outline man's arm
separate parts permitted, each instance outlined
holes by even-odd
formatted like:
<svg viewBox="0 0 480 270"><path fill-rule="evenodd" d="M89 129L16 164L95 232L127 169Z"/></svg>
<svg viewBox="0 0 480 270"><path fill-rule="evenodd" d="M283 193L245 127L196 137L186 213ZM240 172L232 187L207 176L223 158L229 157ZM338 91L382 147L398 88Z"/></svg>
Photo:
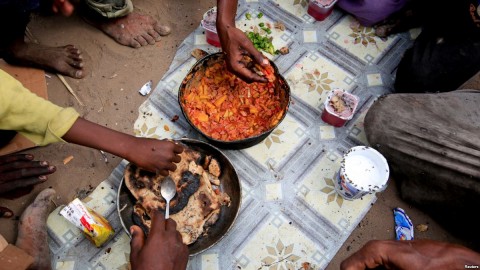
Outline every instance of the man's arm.
<svg viewBox="0 0 480 270"><path fill-rule="evenodd" d="M461 246L452 244L429 240L398 241L390 240L382 241L371 241L359 250L341 263L341 270L356 270L373 269L377 267L383 266L389 269L421 269L425 270L436 269L465 269L465 265L471 265L480 266L480 254Z"/></svg>
<svg viewBox="0 0 480 270"><path fill-rule="evenodd" d="M73 125L62 138L68 142L106 151L126 159L134 163L141 168L164 175L168 175L168 171L174 171L176 167L175 163L181 162L178 154L183 151L183 147L171 141L143 138L139 138L110 129L91 122L82 118L78 118Z"/></svg>
<svg viewBox="0 0 480 270"><path fill-rule="evenodd" d="M254 61L263 66L268 66L269 62L253 45L244 32L235 27L235 15L236 15L238 0L217 0L217 18L216 22L217 30L223 50L226 55L227 66L231 72L247 82L251 82L255 81L260 82L267 82L267 79L258 75L247 68L246 63L242 62L244 55L251 55Z"/></svg>

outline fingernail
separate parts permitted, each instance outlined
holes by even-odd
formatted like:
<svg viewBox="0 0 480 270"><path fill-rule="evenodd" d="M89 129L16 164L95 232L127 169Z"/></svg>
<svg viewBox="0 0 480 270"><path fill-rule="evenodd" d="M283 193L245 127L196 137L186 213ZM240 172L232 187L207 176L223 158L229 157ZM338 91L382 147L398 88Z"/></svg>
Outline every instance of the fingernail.
<svg viewBox="0 0 480 270"><path fill-rule="evenodd" d="M38 180L45 181L47 180L47 176L42 176L44 175L40 176L38 178L40 179Z"/></svg>
<svg viewBox="0 0 480 270"><path fill-rule="evenodd" d="M130 234L133 235L134 231L133 225L131 228L130 226Z"/></svg>
<svg viewBox="0 0 480 270"><path fill-rule="evenodd" d="M46 161L41 161L40 164L42 166L48 166L48 162Z"/></svg>
<svg viewBox="0 0 480 270"><path fill-rule="evenodd" d="M268 65L269 63L269 61L268 60L264 58L262 62L263 65Z"/></svg>
<svg viewBox="0 0 480 270"><path fill-rule="evenodd" d="M28 159L33 160L34 156L30 154L26 154L25 158L26 157Z"/></svg>
<svg viewBox="0 0 480 270"><path fill-rule="evenodd" d="M56 167L52 165L53 166L49 166L48 170L49 168L49 171L55 171L56 169Z"/></svg>

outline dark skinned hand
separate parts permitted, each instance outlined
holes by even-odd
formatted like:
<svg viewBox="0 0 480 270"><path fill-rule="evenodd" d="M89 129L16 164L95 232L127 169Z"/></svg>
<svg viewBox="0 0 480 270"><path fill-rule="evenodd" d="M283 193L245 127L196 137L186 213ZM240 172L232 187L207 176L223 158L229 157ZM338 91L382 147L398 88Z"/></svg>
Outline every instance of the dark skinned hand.
<svg viewBox="0 0 480 270"><path fill-rule="evenodd" d="M127 159L142 168L159 174L165 176L169 175L169 171L175 171L177 166L173 163L179 163L182 158L178 155L184 151L182 146L169 140L162 140L134 137L135 142L133 144L136 148L129 150Z"/></svg>
<svg viewBox="0 0 480 270"><path fill-rule="evenodd" d="M377 241L370 241L358 251L342 262L340 268L343 270L355 270L374 269L378 267L383 267L387 269L420 269L424 270L437 269L465 269L465 265L480 265L480 254L461 246L452 244L429 240L397 241L391 240Z"/></svg>
<svg viewBox="0 0 480 270"><path fill-rule="evenodd" d="M135 225L130 228L131 236L132 234L131 245L130 262L133 270L185 270L187 265L189 255L187 246L183 244L181 235L176 229L176 222L171 219L166 220L161 212L154 210L150 232L146 240L144 234L140 227Z"/></svg>
<svg viewBox="0 0 480 270"><path fill-rule="evenodd" d="M56 171L55 166L49 166L48 162L44 161L35 161L33 155L27 154L14 154L12 155L0 156L0 194L6 193L15 189L27 187L47 181L47 175L51 174Z"/></svg>
<svg viewBox="0 0 480 270"><path fill-rule="evenodd" d="M244 32L236 28L235 23L235 13L236 15L238 0L217 0L217 12L216 27L223 51L226 55L226 61L228 70L248 83L255 82L267 82L266 78L257 74L247 67L244 56L248 56L261 66L265 67L269 65L269 61L255 48Z"/></svg>
<svg viewBox="0 0 480 270"><path fill-rule="evenodd" d="M248 83L255 82L267 82L266 78L257 74L247 67L247 64L244 60L244 56L251 56L256 63L264 67L269 65L268 59L264 58L263 54L256 49L242 30L231 26L221 27L219 31L219 35L222 47L223 50L226 56L226 62L228 70L243 80Z"/></svg>

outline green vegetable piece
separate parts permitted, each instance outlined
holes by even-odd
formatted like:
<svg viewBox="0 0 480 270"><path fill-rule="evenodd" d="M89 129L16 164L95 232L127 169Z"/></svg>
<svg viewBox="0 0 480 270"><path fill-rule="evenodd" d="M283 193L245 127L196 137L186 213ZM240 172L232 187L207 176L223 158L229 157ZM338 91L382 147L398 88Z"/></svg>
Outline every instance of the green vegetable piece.
<svg viewBox="0 0 480 270"><path fill-rule="evenodd" d="M259 18L259 19L263 17L263 13L259 12L261 13L258 13L257 18Z"/></svg>
<svg viewBox="0 0 480 270"><path fill-rule="evenodd" d="M247 20L251 20L252 16L250 13L246 13L245 16Z"/></svg>
<svg viewBox="0 0 480 270"><path fill-rule="evenodd" d="M262 22L257 25L260 27L264 27L265 24Z"/></svg>
<svg viewBox="0 0 480 270"><path fill-rule="evenodd" d="M265 28L267 29L263 29L269 34L273 33L272 32L270 28Z"/></svg>

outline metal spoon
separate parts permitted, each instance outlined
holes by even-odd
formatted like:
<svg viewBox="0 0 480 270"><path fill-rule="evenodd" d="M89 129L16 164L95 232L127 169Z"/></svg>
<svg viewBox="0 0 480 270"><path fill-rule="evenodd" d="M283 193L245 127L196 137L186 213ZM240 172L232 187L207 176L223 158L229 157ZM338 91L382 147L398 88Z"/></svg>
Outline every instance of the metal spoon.
<svg viewBox="0 0 480 270"><path fill-rule="evenodd" d="M176 187L175 183L172 178L168 176L163 179L163 180L160 187L161 189L161 193L162 197L166 200L167 206L166 204L165 219L169 219L169 204L171 199L175 196L176 192Z"/></svg>

